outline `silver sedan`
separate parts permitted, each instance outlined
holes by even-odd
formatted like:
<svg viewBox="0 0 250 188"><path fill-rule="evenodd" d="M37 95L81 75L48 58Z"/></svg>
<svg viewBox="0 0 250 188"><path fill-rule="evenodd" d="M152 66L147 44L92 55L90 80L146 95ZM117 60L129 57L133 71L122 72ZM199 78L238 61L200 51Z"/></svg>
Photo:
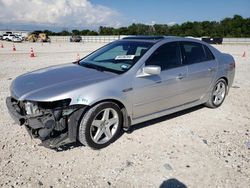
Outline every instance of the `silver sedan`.
<svg viewBox="0 0 250 188"><path fill-rule="evenodd" d="M18 124L25 126L32 137L41 139L44 146L54 148L69 143L78 141L87 146L97 149L105 147L114 141L123 130L129 130L132 125L147 121L198 105L203 104L211 108L217 108L222 104L233 82L235 71L235 61L231 55L222 53L207 43L193 39L173 37L129 37L111 43L105 46L76 62L47 68L24 74L18 77L13 81L10 90L12 95L6 99L9 112Z"/></svg>

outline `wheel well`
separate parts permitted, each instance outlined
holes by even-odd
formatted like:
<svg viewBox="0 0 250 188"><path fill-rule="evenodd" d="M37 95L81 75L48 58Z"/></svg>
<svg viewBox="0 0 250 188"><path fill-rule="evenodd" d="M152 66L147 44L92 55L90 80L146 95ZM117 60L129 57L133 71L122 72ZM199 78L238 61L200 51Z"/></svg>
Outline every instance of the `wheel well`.
<svg viewBox="0 0 250 188"><path fill-rule="evenodd" d="M227 85L228 85L228 79L226 77L222 77L219 79L224 79L225 80Z"/></svg>
<svg viewBox="0 0 250 188"><path fill-rule="evenodd" d="M126 107L123 105L124 104L119 101L114 99L105 99L107 100L102 100L97 102L90 106L95 106L97 104L104 102L111 102L117 104L120 109L122 109Z"/></svg>
<svg viewBox="0 0 250 188"><path fill-rule="evenodd" d="M226 94L228 94L229 89L228 88L230 87L228 86L228 79L226 77L221 77L220 79L224 79L227 85L227 91ZM219 79L218 79L219 80Z"/></svg>

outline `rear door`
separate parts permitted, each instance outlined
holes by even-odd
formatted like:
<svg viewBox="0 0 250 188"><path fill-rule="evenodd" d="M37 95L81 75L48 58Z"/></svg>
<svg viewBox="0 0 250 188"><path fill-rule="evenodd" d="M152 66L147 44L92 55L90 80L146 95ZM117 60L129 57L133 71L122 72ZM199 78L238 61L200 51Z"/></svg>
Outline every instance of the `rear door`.
<svg viewBox="0 0 250 188"><path fill-rule="evenodd" d="M217 68L217 62L214 57L212 53L207 46L200 43L192 42L181 42L181 48L183 56L183 63L187 65L188 73L187 80L189 87L185 87L188 89L185 93L186 93L185 100L186 98L186 102L191 102L197 100L198 100L204 96L204 95L208 90L215 76Z"/></svg>
<svg viewBox="0 0 250 188"><path fill-rule="evenodd" d="M161 67L161 71L160 75L154 75L143 77L136 77L133 83L133 118L137 118L140 117L168 109L183 104L184 99L183 96L184 93L182 92L187 85L186 83L187 71L187 66L181 64L181 56L180 47L178 42L172 42L170 43L166 43L159 47L149 58L145 63L145 66L152 65L156 65Z"/></svg>

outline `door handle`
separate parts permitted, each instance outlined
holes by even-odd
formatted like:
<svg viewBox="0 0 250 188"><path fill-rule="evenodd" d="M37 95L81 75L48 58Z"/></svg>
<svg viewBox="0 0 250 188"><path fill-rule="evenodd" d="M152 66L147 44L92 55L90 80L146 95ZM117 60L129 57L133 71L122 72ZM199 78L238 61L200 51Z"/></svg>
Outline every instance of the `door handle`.
<svg viewBox="0 0 250 188"><path fill-rule="evenodd" d="M208 71L211 72L215 71L215 68L210 68L212 67L208 68Z"/></svg>
<svg viewBox="0 0 250 188"><path fill-rule="evenodd" d="M183 74L179 74L177 77L177 79L181 80L182 78L183 80L184 76Z"/></svg>

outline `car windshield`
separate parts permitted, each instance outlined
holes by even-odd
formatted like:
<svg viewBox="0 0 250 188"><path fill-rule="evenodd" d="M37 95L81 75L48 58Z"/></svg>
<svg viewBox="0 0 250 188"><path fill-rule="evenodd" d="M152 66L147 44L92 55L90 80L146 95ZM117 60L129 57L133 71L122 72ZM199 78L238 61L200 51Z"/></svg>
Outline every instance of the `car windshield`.
<svg viewBox="0 0 250 188"><path fill-rule="evenodd" d="M103 47L80 61L79 64L82 66L95 69L102 71L107 71L119 74L121 74L129 70L145 53L154 43L150 42L130 41L117 41Z"/></svg>

